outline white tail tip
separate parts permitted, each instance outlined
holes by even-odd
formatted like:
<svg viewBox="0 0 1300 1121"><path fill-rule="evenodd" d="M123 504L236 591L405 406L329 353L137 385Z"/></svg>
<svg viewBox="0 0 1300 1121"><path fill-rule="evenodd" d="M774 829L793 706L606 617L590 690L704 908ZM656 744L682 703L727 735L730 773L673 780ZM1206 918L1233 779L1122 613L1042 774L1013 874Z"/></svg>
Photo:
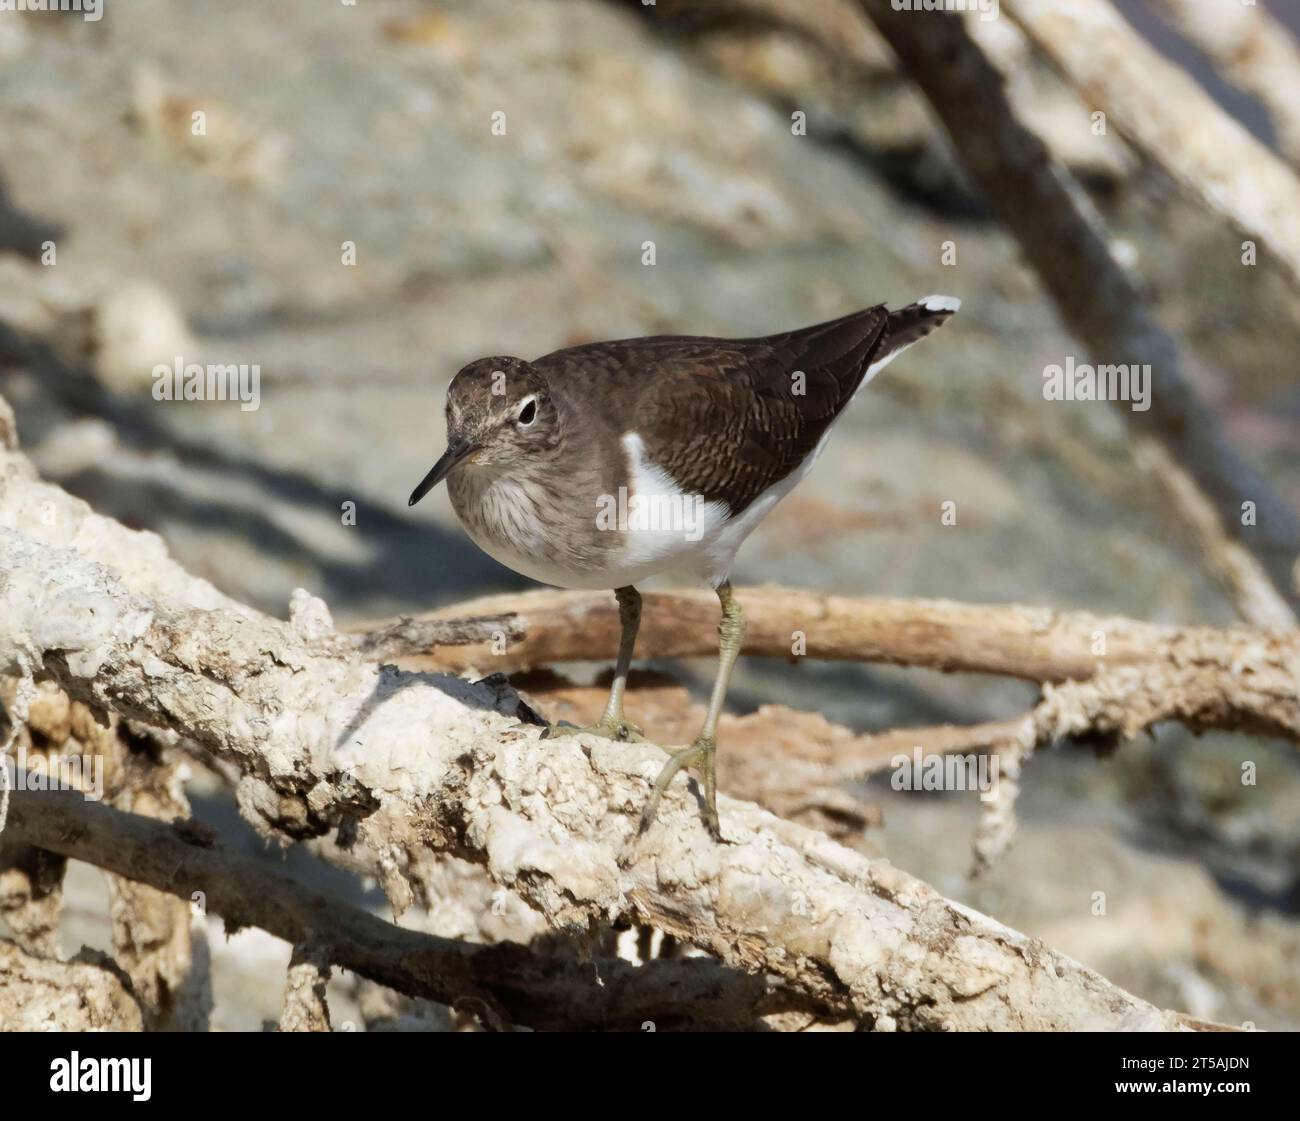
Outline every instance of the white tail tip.
<svg viewBox="0 0 1300 1121"><path fill-rule="evenodd" d="M916 301L919 305L929 311L955 313L961 308L961 300L957 297L942 295L931 295Z"/></svg>

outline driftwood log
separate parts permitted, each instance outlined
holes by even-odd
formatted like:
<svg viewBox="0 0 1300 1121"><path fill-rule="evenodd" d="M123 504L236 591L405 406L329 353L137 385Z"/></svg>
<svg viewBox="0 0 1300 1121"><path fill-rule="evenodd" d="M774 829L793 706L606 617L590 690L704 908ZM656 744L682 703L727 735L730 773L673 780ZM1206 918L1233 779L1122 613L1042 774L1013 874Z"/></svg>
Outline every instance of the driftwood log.
<svg viewBox="0 0 1300 1121"><path fill-rule="evenodd" d="M871 860L742 801L722 799L725 844L710 841L686 783L675 783L652 830L638 837L636 821L662 757L658 748L588 739L549 740L521 717L518 697L499 676L476 684L448 674L405 671L369 660L333 628L323 602L298 593L286 624L233 603L174 564L156 537L126 529L40 479L11 444L0 456L0 670L51 679L75 701L187 736L198 748L238 768L240 812L269 837L303 839L332 834L373 868L398 912L410 903L423 856L435 849L468 858L537 911L552 930L580 939L612 922L652 926L709 952L731 970L764 978L809 1003L875 1029L1181 1028L1189 1022L1121 991L1078 963L959 904L882 860ZM1294 727L1294 694L1277 696L1278 664L1295 650L1278 637L1233 631L1199 669L1198 694L1187 699L1187 718L1236 726L1245 711L1273 727ZM1094 713L1069 706L1069 723L1117 716L1104 704ZM1267 705L1240 683L1272 683ZM1139 708L1129 724L1139 725L1157 713Z"/></svg>

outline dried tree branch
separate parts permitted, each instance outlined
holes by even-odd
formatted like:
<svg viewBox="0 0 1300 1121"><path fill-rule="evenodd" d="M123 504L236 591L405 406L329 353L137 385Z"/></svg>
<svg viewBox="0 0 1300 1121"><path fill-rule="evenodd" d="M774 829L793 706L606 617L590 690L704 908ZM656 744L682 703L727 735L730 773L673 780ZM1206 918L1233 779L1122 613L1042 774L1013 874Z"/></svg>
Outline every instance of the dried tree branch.
<svg viewBox="0 0 1300 1121"><path fill-rule="evenodd" d="M1039 945L939 896L928 886L741 802L722 801L728 844L712 845L692 800L676 785L649 835L637 838L636 820L662 756L653 746L546 740L500 715L512 703L508 689L372 666L347 653L319 654L283 623L186 608L130 594L113 575L69 550L52 549L0 532L0 608L8 624L8 643L0 638L0 666L9 666L20 648L75 698L164 726L180 724L197 743L241 766L240 810L263 830L304 838L340 826L371 852L397 855L400 868L432 845L483 861L494 880L524 895L557 930L580 932L609 919L652 925L711 951L733 968L774 975L803 996L882 1027L1059 1028L1137 1023L1169 1029L1176 1021ZM12 574L47 572L50 582L40 596ZM35 827L29 809L19 817L23 838ZM57 837L35 840L58 851Z"/></svg>
<svg viewBox="0 0 1300 1121"><path fill-rule="evenodd" d="M308 974L334 964L411 996L490 1010L498 1017L539 1028L638 1028L647 1018L673 1028L751 1030L762 1026L761 1015L796 1010L815 1012L812 1002L781 993L761 979L738 974L703 958L661 961L639 968L618 959L601 959L585 964L567 957L539 954L519 945L473 945L398 927L350 904L315 893L289 877L222 847L208 829L189 822L162 823L87 801L74 791L20 791L15 791L10 830L16 840L95 865L186 902L194 892L203 892L206 911L222 916L229 932L252 925L309 950L300 962L306 972L290 978L294 1022L320 1023L307 1002L315 982Z"/></svg>
<svg viewBox="0 0 1300 1121"><path fill-rule="evenodd" d="M1222 663L1216 668L1201 660L1157 659L1147 664L1106 668L1092 679L1045 686L1043 698L1029 715L1007 724L999 742L991 745L999 760L999 774L990 799L982 803L983 817L974 843L975 869L978 873L1006 849L1015 831L1015 809L1022 766L1035 749L1069 738L1081 738L1096 746L1115 746L1154 726L1174 720L1196 733L1222 727L1229 711L1238 714L1229 720L1242 731L1279 736L1300 745L1300 654L1292 641L1290 653L1265 666L1258 663Z"/></svg>
<svg viewBox="0 0 1300 1121"><path fill-rule="evenodd" d="M1300 49L1291 33L1261 4L1229 3L1206 4L1203 0L1151 0L1156 11L1211 59L1220 75L1236 87L1256 97L1267 109L1278 134L1279 146L1293 164L1300 164Z"/></svg>
<svg viewBox="0 0 1300 1121"><path fill-rule="evenodd" d="M1135 450L1135 460L1160 487L1179 523L1199 546L1206 565L1235 603L1241 618L1264 629L1278 632L1296 629L1298 619L1285 599L1277 590L1255 556L1224 530L1218 514L1186 469L1174 460L1163 446L1147 440Z"/></svg>
<svg viewBox="0 0 1300 1121"><path fill-rule="evenodd" d="M355 636L355 644L360 653L372 659L391 659L400 657L414 650L429 650L444 646L489 645L519 638L516 619L505 616L475 618L421 619L402 617L377 630L370 630Z"/></svg>
<svg viewBox="0 0 1300 1121"><path fill-rule="evenodd" d="M855 737L837 751L835 761L828 769L827 781L846 782L886 770L898 755L907 755L918 748L924 756L991 751L1000 747L1021 730L1023 717L971 725L939 725L916 728L900 728L881 733Z"/></svg>
<svg viewBox="0 0 1300 1121"><path fill-rule="evenodd" d="M85 950L76 960L66 962L28 955L16 944L0 939L0 1031L141 1031L143 1019L124 977L102 956Z"/></svg>
<svg viewBox="0 0 1300 1121"><path fill-rule="evenodd" d="M1108 0L1002 0L1002 7L1050 57L1071 82L1108 115L1108 123L1162 166L1187 190L1279 259L1296 285L1300 287L1300 182L1295 172L1225 112L1192 77L1153 48Z"/></svg>
<svg viewBox="0 0 1300 1121"><path fill-rule="evenodd" d="M1098 361L1151 366L1152 407L1145 413L1124 412L1139 440L1156 439L1188 471L1210 500L1224 529L1257 557L1275 588L1294 611L1300 610L1300 592L1292 571L1300 554L1300 520L1264 479L1234 452L1213 415L1181 372L1177 346L1150 313L1134 283L1112 255L1100 221L1090 203L1037 137L1019 122L1005 92L1002 76L974 41L959 14L894 12L888 0L859 1L935 108L971 176L988 203L1014 236L1042 279L1068 327ZM1281 213L1266 226L1271 238L1300 247L1291 218ZM1259 511L1256 524L1246 525L1241 515L1247 501ZM1077 48L1085 54L1093 49L1093 39L1080 35ZM1271 214L1271 202L1262 207L1261 223ZM1167 96L1152 112L1169 109Z"/></svg>
<svg viewBox="0 0 1300 1121"><path fill-rule="evenodd" d="M205 594L142 540L60 492L32 480L19 455L0 456L0 521L17 520L34 536L0 530L0 669L37 666L75 700L185 734L210 753L240 767L240 811L264 832L301 839L337 829L357 851L368 852L390 898L401 905L404 883L430 849L449 851L480 863L495 882L519 893L558 931L579 935L610 922L652 926L710 952L733 969L777 978L782 988L876 1028L962 1029L1179 1028L1184 1021L1122 991L1077 963L961 905L881 861L872 861L744 802L721 800L726 844L711 843L684 782L674 783L652 830L638 837L637 819L662 758L658 748L583 738L549 741L516 719L519 698L499 678L473 685L456 678L375 666L331 630L323 603L296 595L288 625L243 610L191 605L158 589ZM1290 726L1286 707L1240 711L1254 695L1233 693L1223 678L1236 674L1279 675L1274 661L1295 648L1277 636L1229 632L1179 656L1201 659L1208 690L1195 711L1220 726ZM20 829L36 829L38 816L27 810ZM35 842L58 851L55 836ZM116 558L112 569L89 558Z"/></svg>
<svg viewBox="0 0 1300 1121"><path fill-rule="evenodd" d="M1143 663L1155 657L1196 657L1198 650L1227 641L1257 642L1257 631L1150 623L1128 618L1016 605L982 605L940 600L846 597L780 588L750 588L736 592L747 618L744 654L793 659L796 644L808 659L846 660L1002 675L1039 682L1057 682L1090 677L1103 667ZM511 670L575 660L611 659L617 650L618 620L614 598L609 593L542 591L485 597L431 614L430 620L458 617L464 626L481 617L506 618L519 638L503 647L476 645L409 651L430 654L430 664L446 670ZM717 598L707 591L645 592L637 650L638 658L713 656L716 652ZM1289 650L1295 636L1278 640Z"/></svg>
<svg viewBox="0 0 1300 1121"><path fill-rule="evenodd" d="M330 953L316 942L294 945L287 974L279 1030L283 1032L330 1032L331 1024L326 998L326 988L331 972Z"/></svg>
<svg viewBox="0 0 1300 1121"><path fill-rule="evenodd" d="M54 959L58 957L58 927L62 909L62 885L66 864L62 857L9 840L0 841L0 917L5 920L18 946L32 956Z"/></svg>
<svg viewBox="0 0 1300 1121"><path fill-rule="evenodd" d="M47 682L34 690L27 703L27 718L16 739L27 765L64 781L80 782L80 787L122 809L166 819L189 815L178 764L130 741L115 718L102 722ZM209 977L193 965L189 903L110 874L108 882L114 958L128 976L149 1030L196 1030L206 1027L211 1001ZM57 958L57 935L65 860L60 856L25 846L0 844L0 909L27 951ZM6 708L13 712L11 700L5 695ZM73 775L59 773L72 766Z"/></svg>

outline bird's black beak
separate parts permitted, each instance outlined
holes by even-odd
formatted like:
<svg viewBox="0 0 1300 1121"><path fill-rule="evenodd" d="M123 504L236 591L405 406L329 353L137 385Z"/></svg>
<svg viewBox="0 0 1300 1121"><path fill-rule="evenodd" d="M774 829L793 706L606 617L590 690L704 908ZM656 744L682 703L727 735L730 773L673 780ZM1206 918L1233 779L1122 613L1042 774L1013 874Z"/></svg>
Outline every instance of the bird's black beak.
<svg viewBox="0 0 1300 1121"><path fill-rule="evenodd" d="M413 506L423 498L449 474L453 468L474 452L478 450L478 446L465 439L457 439L450 442L446 450L433 467L414 490L408 501L408 506Z"/></svg>

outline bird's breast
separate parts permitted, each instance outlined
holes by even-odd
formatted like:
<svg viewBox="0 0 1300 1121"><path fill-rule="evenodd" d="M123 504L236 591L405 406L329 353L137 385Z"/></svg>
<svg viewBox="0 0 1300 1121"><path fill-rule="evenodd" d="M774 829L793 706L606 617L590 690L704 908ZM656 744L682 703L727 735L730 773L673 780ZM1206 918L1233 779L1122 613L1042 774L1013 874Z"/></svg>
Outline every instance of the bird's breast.
<svg viewBox="0 0 1300 1121"><path fill-rule="evenodd" d="M474 543L503 565L530 578L560 587L585 588L610 587L603 575L610 546L595 530L593 517L580 509L574 493L527 475L472 469L454 472L448 482L452 506Z"/></svg>

